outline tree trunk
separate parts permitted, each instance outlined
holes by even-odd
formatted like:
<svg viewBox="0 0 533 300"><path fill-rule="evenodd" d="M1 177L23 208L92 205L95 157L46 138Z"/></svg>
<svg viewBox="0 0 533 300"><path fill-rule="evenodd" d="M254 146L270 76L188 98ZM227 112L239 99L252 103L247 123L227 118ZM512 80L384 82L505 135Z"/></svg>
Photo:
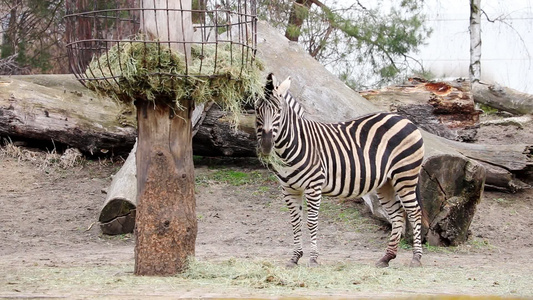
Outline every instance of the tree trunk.
<svg viewBox="0 0 533 300"><path fill-rule="evenodd" d="M470 0L470 24L469 28L470 34L470 68L469 66L470 81L474 83L479 81L481 76L481 47L482 43L481 38L481 0Z"/></svg>
<svg viewBox="0 0 533 300"><path fill-rule="evenodd" d="M466 160L462 157L453 155L441 155L432 157L425 161L420 180L420 193L424 218L427 219L423 223L423 232L429 244L435 246L456 246L466 241L469 234L468 230L473 219L477 204L481 201L482 192L485 179L485 168L480 164L471 160Z"/></svg>
<svg viewBox="0 0 533 300"><path fill-rule="evenodd" d="M175 100L162 95L156 95L154 102L143 99L134 99L137 110L138 132L138 146L136 150L137 203L135 234L136 239L135 254L135 275L173 275L186 269L190 257L194 256L197 231L196 207L194 191L194 172L192 148L192 122L194 103L189 99L180 99L178 106ZM190 61L190 44L181 42L192 41L191 1L143 0L141 6L141 30L147 37L163 44L168 41L170 47L184 54L186 62Z"/></svg>
<svg viewBox="0 0 533 300"><path fill-rule="evenodd" d="M288 25L285 33L285 37L290 41L297 42L301 33L301 28L306 18L307 18L308 12L313 2L309 0L297 0L293 2L293 5L289 17Z"/></svg>
<svg viewBox="0 0 533 300"><path fill-rule="evenodd" d="M193 30L191 8L192 7L191 0L178 0L174 1L162 0L141 0L141 31L146 34L148 39L156 40L184 54L187 62L191 61L191 45L190 43L193 39Z"/></svg>
<svg viewBox="0 0 533 300"><path fill-rule="evenodd" d="M197 225L195 210L194 183L194 168L192 158L192 128L191 124L192 102L186 100L182 101L183 110L174 110L170 101L166 105L159 99L159 104L143 101L136 101L139 133L136 157L137 181L137 193L138 203L136 215L135 275L172 275L185 270L189 257L194 256Z"/></svg>

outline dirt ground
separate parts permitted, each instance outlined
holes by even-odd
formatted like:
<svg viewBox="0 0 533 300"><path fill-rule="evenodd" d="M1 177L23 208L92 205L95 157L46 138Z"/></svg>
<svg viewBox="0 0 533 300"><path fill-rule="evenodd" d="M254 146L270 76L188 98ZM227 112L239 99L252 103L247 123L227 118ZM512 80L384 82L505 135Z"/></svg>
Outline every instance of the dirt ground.
<svg viewBox="0 0 533 300"><path fill-rule="evenodd" d="M130 234L112 237L102 235L96 222L105 197L104 192L121 163L108 160L90 161L66 169L43 165L40 159L27 159L15 158L3 153L0 158L0 298L36 297L97 298L141 298L145 296L165 298L238 297L259 297L276 298L284 296L350 297L368 297L411 296L423 294L455 295L459 294L533 297L533 218L531 214L533 203L533 190L512 194L485 192L471 226L472 235L467 243L459 247L439 249L431 248L425 250L423 274L407 268L411 255L409 249L401 249L398 258L391 263L392 272L404 272L407 276L441 274L457 272L464 276L459 283L439 282L439 278L434 279L434 286L416 285L406 288L402 282L408 282L408 278L399 278L398 284L388 288L341 290L313 290L305 287L279 292L263 289L212 286L204 282L189 281L176 277L155 283L144 281L132 275L134 259L134 237ZM198 224L196 255L197 261L262 260L281 266L289 258L292 241L288 212L284 207L275 181L267 170L246 160L234 162L230 165L215 165L213 161L205 160L196 165L196 193ZM388 237L388 227L368 217L363 205L326 199L321 218L319 244L322 264L326 266L341 263L370 268L384 251ZM533 141L532 128L521 129L516 135L517 128L492 126L480 129L487 142L493 134L499 142ZM228 169L251 173L255 179L247 183L232 183L216 177L217 172ZM362 214L355 223L345 217L354 207ZM87 270L91 270L103 279L88 278ZM44 154L30 154L34 157Z"/></svg>

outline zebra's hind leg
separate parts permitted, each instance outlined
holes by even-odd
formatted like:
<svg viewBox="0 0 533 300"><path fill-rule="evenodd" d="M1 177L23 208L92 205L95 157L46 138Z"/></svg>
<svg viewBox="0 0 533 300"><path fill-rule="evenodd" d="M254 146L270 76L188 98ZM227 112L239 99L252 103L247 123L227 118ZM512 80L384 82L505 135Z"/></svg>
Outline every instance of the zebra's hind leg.
<svg viewBox="0 0 533 300"><path fill-rule="evenodd" d="M299 259L303 256L302 239L301 241L302 233L302 214L303 210L302 205L302 193L292 193L289 191L283 190L284 200L285 201L290 213L291 223L293 234L293 248L294 246L293 254L291 258L286 265L288 267L295 267L298 263Z"/></svg>
<svg viewBox="0 0 533 300"><path fill-rule="evenodd" d="M401 236L404 226L404 211L403 207L398 199L396 199L394 189L391 183L388 180L384 185L377 190L377 195L382 206L390 218L392 225L392 229L390 238L385 255L376 262L376 266L381 268L389 266L389 261L396 257Z"/></svg>
<svg viewBox="0 0 533 300"><path fill-rule="evenodd" d="M422 211L417 199L417 195L416 190L417 182L415 182L414 185L406 185L397 191L397 193L407 214L407 217L413 229L413 256L412 260L410 264L411 267L418 267L422 266L421 262L422 252L421 234L422 226Z"/></svg>

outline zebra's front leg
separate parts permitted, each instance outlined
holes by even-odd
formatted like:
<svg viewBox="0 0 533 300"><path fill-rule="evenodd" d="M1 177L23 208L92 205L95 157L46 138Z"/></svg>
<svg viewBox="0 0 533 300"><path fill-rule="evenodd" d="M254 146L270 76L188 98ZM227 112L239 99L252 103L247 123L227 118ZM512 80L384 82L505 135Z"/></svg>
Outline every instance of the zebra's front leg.
<svg viewBox="0 0 533 300"><path fill-rule="evenodd" d="M294 193L290 193L284 190L284 199L288 208L290 213L291 223L293 234L293 248L294 246L293 254L291 258L287 263L286 267L295 267L298 263L299 259L303 256L302 239L302 194Z"/></svg>
<svg viewBox="0 0 533 300"><path fill-rule="evenodd" d="M317 244L318 221L318 217L321 199L321 190L317 189L317 190L306 191L307 209L307 225L310 232L311 249L310 253L309 264L310 267L314 267L319 265L317 258L319 254Z"/></svg>

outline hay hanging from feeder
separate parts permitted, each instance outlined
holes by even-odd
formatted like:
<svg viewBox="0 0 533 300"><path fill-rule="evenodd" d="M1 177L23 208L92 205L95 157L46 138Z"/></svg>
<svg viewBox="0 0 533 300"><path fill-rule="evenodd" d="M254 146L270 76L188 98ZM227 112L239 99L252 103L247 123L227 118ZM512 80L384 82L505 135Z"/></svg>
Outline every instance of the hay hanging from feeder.
<svg viewBox="0 0 533 300"><path fill-rule="evenodd" d="M262 63L255 58L251 63L242 59L251 53L242 53L242 47L235 44L226 43L217 45L208 44L191 46L191 62L186 64L183 54L168 47L163 43L134 41L124 41L116 44L98 58L94 56L85 73L87 87L103 95L130 105L134 99L142 99L147 101L170 100L179 109L180 105L178 100L185 99L193 100L197 104L213 101L217 103L237 117L241 111L241 106L257 96L261 96L263 92L263 85L260 72L263 68ZM216 63L216 74L206 73L214 71Z"/></svg>

